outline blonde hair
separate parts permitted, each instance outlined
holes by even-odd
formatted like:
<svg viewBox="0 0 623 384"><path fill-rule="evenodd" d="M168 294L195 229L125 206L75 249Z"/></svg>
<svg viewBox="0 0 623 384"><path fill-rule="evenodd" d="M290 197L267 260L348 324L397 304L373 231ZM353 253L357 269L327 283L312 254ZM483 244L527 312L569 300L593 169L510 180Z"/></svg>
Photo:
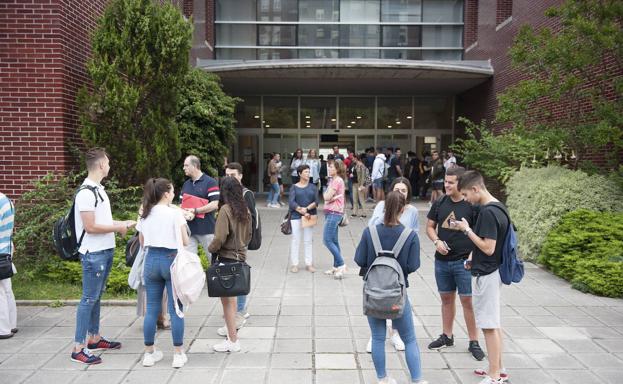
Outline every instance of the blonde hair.
<svg viewBox="0 0 623 384"><path fill-rule="evenodd" d="M318 153L315 149L311 149L308 152L308 157L307 155L308 160L309 158L314 159L318 159ZM312 150L315 154L315 156L313 157L311 157Z"/></svg>

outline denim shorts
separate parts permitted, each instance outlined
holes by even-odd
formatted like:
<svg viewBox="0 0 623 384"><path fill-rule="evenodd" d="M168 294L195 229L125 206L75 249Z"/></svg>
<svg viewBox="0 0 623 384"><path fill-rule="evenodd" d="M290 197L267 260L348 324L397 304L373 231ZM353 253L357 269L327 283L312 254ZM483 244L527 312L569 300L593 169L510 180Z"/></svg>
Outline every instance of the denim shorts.
<svg viewBox="0 0 623 384"><path fill-rule="evenodd" d="M382 189L383 187L383 180L380 178L378 179L373 180L373 188L376 189Z"/></svg>
<svg viewBox="0 0 623 384"><path fill-rule="evenodd" d="M470 271L464 268L464 259L453 261L442 261L435 259L435 277L439 293L452 293L458 290L459 295L464 296L471 296L472 292L471 281L471 275Z"/></svg>

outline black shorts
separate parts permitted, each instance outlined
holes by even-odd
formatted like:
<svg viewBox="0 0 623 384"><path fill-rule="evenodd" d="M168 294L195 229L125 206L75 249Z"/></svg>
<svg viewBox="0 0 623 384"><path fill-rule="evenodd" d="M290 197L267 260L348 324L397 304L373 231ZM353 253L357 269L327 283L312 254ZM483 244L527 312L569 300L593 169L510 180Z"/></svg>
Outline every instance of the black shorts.
<svg viewBox="0 0 623 384"><path fill-rule="evenodd" d="M444 189L444 182L442 179L441 181L437 180L432 182L432 189L435 190L440 190L440 191Z"/></svg>
<svg viewBox="0 0 623 384"><path fill-rule="evenodd" d="M282 182L282 178L278 178L278 185L282 185L283 183Z"/></svg>

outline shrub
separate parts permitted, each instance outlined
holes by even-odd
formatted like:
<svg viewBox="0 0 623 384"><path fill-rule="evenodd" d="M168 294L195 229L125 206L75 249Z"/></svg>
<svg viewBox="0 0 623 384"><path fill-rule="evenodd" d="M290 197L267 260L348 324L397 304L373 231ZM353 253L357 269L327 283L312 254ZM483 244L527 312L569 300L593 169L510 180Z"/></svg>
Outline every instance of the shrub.
<svg viewBox="0 0 623 384"><path fill-rule="evenodd" d="M623 213L601 212L585 210L578 210L566 214L555 228L550 231L543 245L539 261L559 276L571 282L573 287L582 291L610 297L623 297Z"/></svg>
<svg viewBox="0 0 623 384"><path fill-rule="evenodd" d="M588 175L581 171L573 171L556 166L550 166L545 168L531 169L522 169L512 176L506 186L508 195L507 204L514 223L518 230L519 242L519 250L524 258L534 261L539 254L541 245L550 229L555 226L563 215L571 211L583 208L598 211L623 211L623 193L615 181L600 175Z"/></svg>

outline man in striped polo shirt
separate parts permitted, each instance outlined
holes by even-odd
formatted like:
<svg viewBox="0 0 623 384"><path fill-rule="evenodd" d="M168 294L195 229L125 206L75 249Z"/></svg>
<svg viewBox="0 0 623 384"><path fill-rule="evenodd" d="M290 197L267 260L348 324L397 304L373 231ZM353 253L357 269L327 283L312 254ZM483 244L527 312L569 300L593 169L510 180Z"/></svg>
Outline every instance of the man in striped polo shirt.
<svg viewBox="0 0 623 384"><path fill-rule="evenodd" d="M16 323L16 307L15 298L12 291L11 278L0 280L0 339L6 339L11 337L17 332ZM14 226L14 211L12 203L6 195L0 192L0 253L6 253L13 254L13 246L11 242L11 238Z"/></svg>

